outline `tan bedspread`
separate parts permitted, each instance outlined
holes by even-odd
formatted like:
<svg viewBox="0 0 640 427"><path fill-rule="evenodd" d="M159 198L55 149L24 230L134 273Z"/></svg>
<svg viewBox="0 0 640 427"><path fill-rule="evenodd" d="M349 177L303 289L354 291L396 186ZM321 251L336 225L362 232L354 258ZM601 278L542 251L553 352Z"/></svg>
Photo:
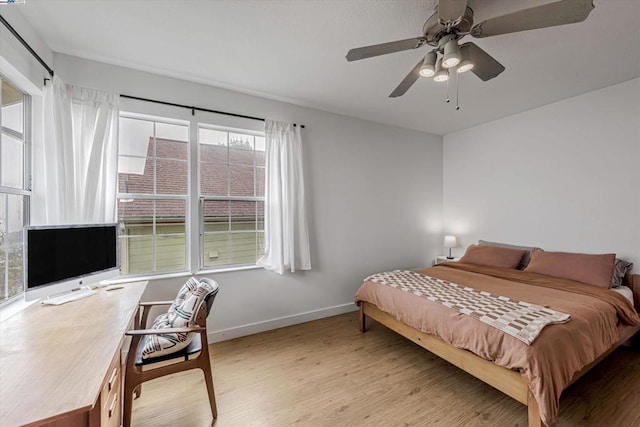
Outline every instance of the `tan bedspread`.
<svg viewBox="0 0 640 427"><path fill-rule="evenodd" d="M404 291L366 281L356 293L356 301L368 301L411 327L435 336L456 347L468 350L503 367L521 371L527 380L529 388L539 404L541 418L548 426L557 414L560 395L576 373L589 364L619 340L623 325L640 325L640 318L627 299L613 291L579 283L516 270L480 266L461 263L449 263L422 270L424 274L507 297L548 307L571 315L571 320L564 324L552 325L545 328L530 347L519 340L464 314L459 313L442 305Z"/></svg>

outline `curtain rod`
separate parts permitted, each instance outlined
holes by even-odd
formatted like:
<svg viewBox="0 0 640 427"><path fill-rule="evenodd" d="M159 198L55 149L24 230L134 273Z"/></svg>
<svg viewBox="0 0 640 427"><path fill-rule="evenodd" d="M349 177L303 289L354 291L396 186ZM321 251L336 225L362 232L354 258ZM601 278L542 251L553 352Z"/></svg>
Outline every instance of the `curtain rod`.
<svg viewBox="0 0 640 427"><path fill-rule="evenodd" d="M0 21L16 38L29 52L33 56L37 59L40 64L48 71L51 77L54 77L54 72L44 61L33 49L20 35L5 19L1 14L0 16ZM47 78L44 82L46 83Z"/></svg>
<svg viewBox="0 0 640 427"><path fill-rule="evenodd" d="M121 93L120 97L130 99L148 102L177 107L189 109L192 111L192 115L195 114L195 110L200 111L213 113L236 117L248 119L261 121L265 121L267 119L263 118L257 117L233 113L221 111L198 107L156 100L134 96L126 95ZM305 125L300 125L301 128L305 128ZM293 127L298 126L294 122Z"/></svg>
<svg viewBox="0 0 640 427"><path fill-rule="evenodd" d="M265 121L264 118L250 116L226 112L186 105L155 100L127 95L119 95L122 97L137 100L156 103L166 105L184 108L192 110L192 114L194 114L195 110L214 113L253 120ZM54 72L24 39L20 35L5 19L1 14L0 16L0 21L16 38L38 61L49 73L52 78L54 76ZM299 127L305 128L304 124ZM298 126L294 122L293 126ZM45 78L45 84L48 79Z"/></svg>

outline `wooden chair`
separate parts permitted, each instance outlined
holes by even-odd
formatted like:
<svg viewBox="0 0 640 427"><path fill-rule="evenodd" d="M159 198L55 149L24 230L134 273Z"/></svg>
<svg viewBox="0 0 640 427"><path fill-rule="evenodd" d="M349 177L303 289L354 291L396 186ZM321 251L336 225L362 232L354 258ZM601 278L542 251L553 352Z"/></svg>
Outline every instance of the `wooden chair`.
<svg viewBox="0 0 640 427"><path fill-rule="evenodd" d="M132 338L127 358L125 370L124 401L124 427L131 427L133 396L140 397L142 383L160 377L180 372L198 368L203 371L208 393L210 406L213 419L217 419L217 409L208 346L206 322L219 288L217 282L208 278L200 278L199 280L208 282L215 290L205 298L195 318L197 326L180 328L160 329L138 329L142 326L146 327L150 310L154 306L171 305L174 301L161 301L140 303L138 315L142 311L135 324L136 329L125 333ZM196 333L191 342L187 347L174 353L154 358L142 359L142 353L143 341L140 340L146 335L159 334L181 333L192 332Z"/></svg>

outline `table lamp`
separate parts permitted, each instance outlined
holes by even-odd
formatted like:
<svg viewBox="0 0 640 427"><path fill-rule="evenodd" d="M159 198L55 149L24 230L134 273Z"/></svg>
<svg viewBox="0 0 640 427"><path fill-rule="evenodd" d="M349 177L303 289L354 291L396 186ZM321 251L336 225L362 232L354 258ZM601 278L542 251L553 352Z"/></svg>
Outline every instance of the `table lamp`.
<svg viewBox="0 0 640 427"><path fill-rule="evenodd" d="M451 235L448 235L444 236L444 246L445 248L449 248L449 254L446 259L453 259L452 255L451 254L451 248L457 246L457 241L455 236Z"/></svg>

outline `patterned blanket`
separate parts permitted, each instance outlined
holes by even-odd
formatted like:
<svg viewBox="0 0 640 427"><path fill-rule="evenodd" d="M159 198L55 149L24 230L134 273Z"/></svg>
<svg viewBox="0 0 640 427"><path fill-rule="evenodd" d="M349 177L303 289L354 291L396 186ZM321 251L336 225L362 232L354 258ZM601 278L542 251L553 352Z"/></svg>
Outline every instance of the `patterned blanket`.
<svg viewBox="0 0 640 427"><path fill-rule="evenodd" d="M369 277L364 280L392 287L426 298L431 301L437 302L456 311L477 319L510 335L530 346L546 325L564 323L570 320L570 315L537 305L481 291L415 272L395 270L395 271L376 274Z"/></svg>

